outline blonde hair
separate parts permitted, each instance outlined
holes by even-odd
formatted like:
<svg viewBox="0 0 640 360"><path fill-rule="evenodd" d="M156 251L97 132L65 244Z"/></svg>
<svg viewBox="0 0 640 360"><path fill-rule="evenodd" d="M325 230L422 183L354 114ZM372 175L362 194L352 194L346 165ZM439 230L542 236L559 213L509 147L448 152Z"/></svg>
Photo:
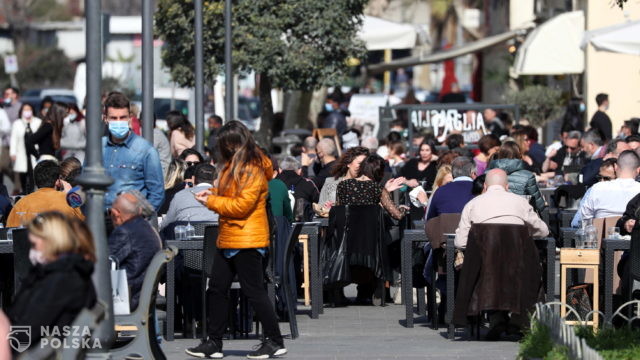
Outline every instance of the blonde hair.
<svg viewBox="0 0 640 360"><path fill-rule="evenodd" d="M59 212L52 211L43 213L38 215L28 224L27 229L30 234L38 237L44 240L44 245L43 255L49 259L54 259L65 253L72 253L79 254L89 261L95 262L95 248L92 235L86 224L75 218L70 218Z"/></svg>
<svg viewBox="0 0 640 360"><path fill-rule="evenodd" d="M173 159L168 168L164 183L165 183L165 190L170 189L180 183L184 182L184 174L187 167L185 162L180 159Z"/></svg>
<svg viewBox="0 0 640 360"><path fill-rule="evenodd" d="M451 165L447 164L444 164L438 168L434 183L432 190L434 192L440 187L446 184L444 182L446 175L451 174L452 176L452 169Z"/></svg>

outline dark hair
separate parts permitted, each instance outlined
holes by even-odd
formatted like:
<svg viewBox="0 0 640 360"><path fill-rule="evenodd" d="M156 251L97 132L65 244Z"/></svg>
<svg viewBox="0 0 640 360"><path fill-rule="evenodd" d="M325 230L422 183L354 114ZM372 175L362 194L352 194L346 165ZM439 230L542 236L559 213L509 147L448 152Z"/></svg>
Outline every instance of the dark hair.
<svg viewBox="0 0 640 360"><path fill-rule="evenodd" d="M447 151L445 152L439 156L438 163L438 167L442 166L443 165L451 165L454 159L460 156L461 156L458 152L452 151Z"/></svg>
<svg viewBox="0 0 640 360"><path fill-rule="evenodd" d="M262 167L263 161L266 161L264 153L260 150L251 134L245 125L238 121L234 120L227 123L221 127L218 133L218 140L216 144L221 161L230 169L227 176L221 177L219 186L221 193L224 193L225 189L231 186L232 181L237 183L237 193L241 193L247 180L242 178L247 175L249 166Z"/></svg>
<svg viewBox="0 0 640 360"><path fill-rule="evenodd" d="M5 88L5 91L9 89L10 89L15 93L17 94L15 95L20 95L20 91L17 87L11 86L9 86Z"/></svg>
<svg viewBox="0 0 640 360"><path fill-rule="evenodd" d="M499 151L495 153L495 159L522 159L522 156L520 148L515 142L511 141L507 141L501 145Z"/></svg>
<svg viewBox="0 0 640 360"><path fill-rule="evenodd" d="M130 102L128 98L123 94L116 91L114 91L109 93L104 101L104 114L107 114L108 108L121 109L125 109L130 110Z"/></svg>
<svg viewBox="0 0 640 360"><path fill-rule="evenodd" d="M636 134L632 135L631 135L625 138L625 142L629 143L632 142L640 142L640 135Z"/></svg>
<svg viewBox="0 0 640 360"><path fill-rule="evenodd" d="M615 158L609 158L603 160L599 168L601 169L615 166L616 163L617 165L617 159Z"/></svg>
<svg viewBox="0 0 640 360"><path fill-rule="evenodd" d="M596 102L598 106L601 106L604 101L608 101L608 94L604 93L600 93L596 95Z"/></svg>
<svg viewBox="0 0 640 360"><path fill-rule="evenodd" d="M343 152L342 156L338 159L336 164L333 168L332 175L337 179L347 174L348 169L348 165L352 163L357 157L363 155L368 156L370 153L369 149L364 147L358 146L350 148Z"/></svg>
<svg viewBox="0 0 640 360"><path fill-rule="evenodd" d="M472 194L475 195L481 195L484 189L484 185L486 177L486 174L484 174L477 176L473 181L472 190Z"/></svg>
<svg viewBox="0 0 640 360"><path fill-rule="evenodd" d="M20 118L22 118L22 114L25 107L28 106L31 108L32 112L32 116L34 117L36 116L35 111L35 110L31 104L25 102L24 104L23 102L19 109L18 116Z"/></svg>
<svg viewBox="0 0 640 360"><path fill-rule="evenodd" d="M84 116L77 105L78 104L72 103L71 102L68 106L69 110L73 110L76 112L77 116L75 121L78 122L84 120Z"/></svg>
<svg viewBox="0 0 640 360"><path fill-rule="evenodd" d="M64 123L64 119L67 114L67 105L59 102L54 102L43 119L43 123L50 123L53 128L52 137L54 151L60 149L60 143L62 128Z"/></svg>
<svg viewBox="0 0 640 360"><path fill-rule="evenodd" d="M632 134L633 135L634 135L638 133L639 124L639 120L636 118L632 118L632 119L624 121L624 122L623 126L629 128Z"/></svg>
<svg viewBox="0 0 640 360"><path fill-rule="evenodd" d="M460 134L451 134L446 138L445 142L448 148L451 150L458 148L460 148L464 143L464 139L462 135Z"/></svg>
<svg viewBox="0 0 640 360"><path fill-rule="evenodd" d="M488 155L489 155L489 151L493 148L497 146L501 146L501 142L500 140L496 135L492 134L486 134L480 138L477 144L479 149L483 154Z"/></svg>
<svg viewBox="0 0 640 360"><path fill-rule="evenodd" d="M300 144L296 144L290 148L290 155L294 157L296 157L301 156L301 155L303 151L303 146Z"/></svg>
<svg viewBox="0 0 640 360"><path fill-rule="evenodd" d="M212 120L211 119L218 124L221 125L223 124L223 118L217 115L212 115L210 116L209 116L208 120Z"/></svg>
<svg viewBox="0 0 640 360"><path fill-rule="evenodd" d="M386 138L387 142L387 145L390 145L396 142L398 142L402 141L402 137L401 134L395 131L393 131L389 133Z"/></svg>
<svg viewBox="0 0 640 360"><path fill-rule="evenodd" d="M180 112L176 110L172 110L167 113L166 119L170 132L177 130L180 130L185 136L189 140L193 139L194 135L194 127L186 117Z"/></svg>
<svg viewBox="0 0 640 360"><path fill-rule="evenodd" d="M60 166L56 162L49 160L39 162L34 169L34 177L35 185L39 188L53 188L56 182L60 176Z"/></svg>
<svg viewBox="0 0 640 360"><path fill-rule="evenodd" d="M59 166L60 168L60 174L59 178L67 182L73 186L77 185L76 184L75 180L82 170L82 163L77 158L73 157L69 157L61 162Z"/></svg>
<svg viewBox="0 0 640 360"><path fill-rule="evenodd" d="M420 152L423 146L425 145L429 147L431 151L434 156L437 155L437 148L435 144L432 140L423 140L423 142L419 145L417 155L418 159L420 156Z"/></svg>
<svg viewBox="0 0 640 360"><path fill-rule="evenodd" d="M522 131L526 134L529 140L532 140L537 142L539 137L538 138L538 133L536 129L532 126L528 125L522 127Z"/></svg>
<svg viewBox="0 0 640 360"><path fill-rule="evenodd" d="M209 164L205 163L200 163L195 168L195 184L206 183L213 183L216 176L216 171L215 167Z"/></svg>
<svg viewBox="0 0 640 360"><path fill-rule="evenodd" d="M40 109L42 109L43 108L45 103L49 103L53 104L54 101L53 100L50 96L46 96L40 103Z"/></svg>
<svg viewBox="0 0 640 360"><path fill-rule="evenodd" d="M198 158L200 163L204 161L204 157L196 150L192 148L187 148L182 151L178 157L180 160L185 161L186 158L190 155L196 155Z"/></svg>
<svg viewBox="0 0 640 360"><path fill-rule="evenodd" d="M363 161L360 167L359 176L365 176L374 181L378 183L381 181L384 175L385 163L383 158L376 154L371 154Z"/></svg>

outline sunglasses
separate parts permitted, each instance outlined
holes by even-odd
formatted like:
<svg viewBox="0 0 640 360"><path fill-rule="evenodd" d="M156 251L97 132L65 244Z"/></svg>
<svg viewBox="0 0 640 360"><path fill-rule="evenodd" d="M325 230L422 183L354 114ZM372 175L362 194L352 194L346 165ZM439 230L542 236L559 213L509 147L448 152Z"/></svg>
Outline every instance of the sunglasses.
<svg viewBox="0 0 640 360"><path fill-rule="evenodd" d="M598 182L605 181L610 181L614 179L614 178L607 176L605 176L597 175L596 178Z"/></svg>
<svg viewBox="0 0 640 360"><path fill-rule="evenodd" d="M197 161L188 161L184 163L188 166L186 167L191 167L199 164L201 162Z"/></svg>

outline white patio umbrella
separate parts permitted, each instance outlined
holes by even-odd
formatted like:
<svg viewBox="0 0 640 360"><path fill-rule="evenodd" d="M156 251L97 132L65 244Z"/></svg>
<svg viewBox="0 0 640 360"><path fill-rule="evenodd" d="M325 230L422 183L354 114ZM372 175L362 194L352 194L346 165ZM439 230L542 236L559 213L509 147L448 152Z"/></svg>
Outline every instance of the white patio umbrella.
<svg viewBox="0 0 640 360"><path fill-rule="evenodd" d="M640 21L634 21L585 32L581 45L581 49L585 49L589 43L598 51L605 51L617 53L636 55L640 55Z"/></svg>
<svg viewBox="0 0 640 360"><path fill-rule="evenodd" d="M416 46L417 30L415 25L398 23L371 16L364 16L363 25L357 36L366 43L366 47L368 51L395 49L409 49Z"/></svg>

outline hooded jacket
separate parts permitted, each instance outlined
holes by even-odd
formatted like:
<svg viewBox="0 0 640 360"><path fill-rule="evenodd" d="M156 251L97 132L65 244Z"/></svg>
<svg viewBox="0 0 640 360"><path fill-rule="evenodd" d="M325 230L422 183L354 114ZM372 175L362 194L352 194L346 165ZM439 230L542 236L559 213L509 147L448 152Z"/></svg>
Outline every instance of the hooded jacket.
<svg viewBox="0 0 640 360"><path fill-rule="evenodd" d="M71 325L82 309L93 307L96 301L96 294L91 277L94 267L93 263L84 259L80 254L65 254L55 261L45 265L38 264L32 268L22 283L19 291L14 298L13 304L7 312L12 325L31 326L31 345L38 344L41 337L41 330L45 328L63 330L63 326Z"/></svg>
<svg viewBox="0 0 640 360"><path fill-rule="evenodd" d="M524 168L524 162L519 159L499 159L491 161L488 167L488 170L496 168L504 170L508 174L509 191L518 195L530 195L531 197L530 203L540 215L545 207L545 202L537 185L536 179L534 174Z"/></svg>
<svg viewBox="0 0 640 360"><path fill-rule="evenodd" d="M221 184L228 179L232 183L222 190L211 188L212 195L207 198L207 208L219 214L219 233L216 246L221 249L246 249L267 247L270 241L269 224L267 217L266 203L268 195L268 181L273 178L273 170L271 161L263 155L260 166L248 165L239 183L232 179L230 166L226 164L219 177Z"/></svg>

